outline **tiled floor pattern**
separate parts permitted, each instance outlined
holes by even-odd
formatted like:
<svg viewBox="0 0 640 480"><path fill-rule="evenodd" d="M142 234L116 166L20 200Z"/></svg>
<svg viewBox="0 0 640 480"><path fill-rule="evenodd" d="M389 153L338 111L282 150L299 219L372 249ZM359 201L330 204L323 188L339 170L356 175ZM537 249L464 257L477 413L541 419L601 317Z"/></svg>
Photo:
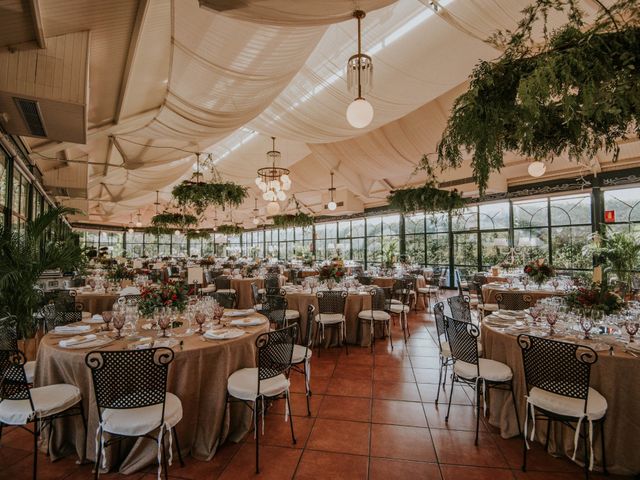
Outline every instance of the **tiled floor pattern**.
<svg viewBox="0 0 640 480"><path fill-rule="evenodd" d="M433 323L430 316L420 312L410 314L411 336L405 346L399 327L393 327L394 349L390 349L388 340L378 340L374 356L368 348L352 347L347 357L343 349L336 348L314 352L312 363L312 416L306 416L303 375L292 374L292 406L297 445L291 445L289 425L285 423L283 402L277 402L266 416L265 433L261 440L261 479L367 479L376 480L399 479L520 479L545 480L583 478L583 470L566 459L557 459L545 453L540 445L535 444L530 452L528 473L521 472L522 439L502 439L495 429L482 420L479 446L474 446L475 419L471 391L456 387L449 424L445 424L446 399L436 406L438 371L438 351L432 335ZM224 445L211 462L200 462L187 457L184 469L175 461L170 470L170 478L201 480L225 479L238 480L254 477L254 444L251 432L244 443ZM11 430L3 436L0 451L0 478L14 480L31 479L32 447L30 435L19 430ZM76 465L72 456L53 463L40 453L38 480L72 480L92 478L92 465ZM102 479L152 480L156 477L155 466L128 477L116 474L101 475Z"/></svg>

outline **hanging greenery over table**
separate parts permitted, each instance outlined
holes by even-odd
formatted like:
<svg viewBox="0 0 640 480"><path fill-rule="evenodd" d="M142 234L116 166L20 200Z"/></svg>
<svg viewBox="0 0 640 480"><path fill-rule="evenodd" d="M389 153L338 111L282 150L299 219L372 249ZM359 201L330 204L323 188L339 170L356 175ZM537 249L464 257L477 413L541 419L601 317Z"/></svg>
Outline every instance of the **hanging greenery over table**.
<svg viewBox="0 0 640 480"><path fill-rule="evenodd" d="M217 227L217 233L223 234L226 235L237 235L243 232L243 228L233 224L223 224Z"/></svg>
<svg viewBox="0 0 640 480"><path fill-rule="evenodd" d="M148 226L144 228L144 233L145 233L158 236L161 235L165 235L170 234L172 233L170 228L163 226Z"/></svg>
<svg viewBox="0 0 640 480"><path fill-rule="evenodd" d="M211 233L207 231L193 230L189 230L186 234L187 238L194 240L195 239L206 239L210 238L211 234Z"/></svg>
<svg viewBox="0 0 640 480"><path fill-rule="evenodd" d="M172 193L174 198L180 206L193 207L197 214L203 213L208 206L213 205L220 206L224 210L227 206L232 207L239 207L248 195L246 187L238 185L232 182L221 182L212 183L186 180L173 188Z"/></svg>
<svg viewBox="0 0 640 480"><path fill-rule="evenodd" d="M607 9L600 0L594 2L600 9L592 23L585 25L585 14L578 8L579 0L537 0L523 12L524 16L515 31L498 32L490 40L505 51L496 61L478 63L471 76L469 90L455 100L453 110L437 149L439 163L442 168L459 167L463 160L463 152L472 153L471 165L481 194L485 191L490 174L503 168L506 150L544 162L565 153L574 161L590 160L598 151L603 150L617 159L618 151L617 141L640 134L640 3L636 0L614 0ZM547 29L548 16L557 11L564 11L569 22L552 32ZM543 44L533 38L532 32L538 32L541 23L544 34Z"/></svg>
<svg viewBox="0 0 640 480"><path fill-rule="evenodd" d="M279 228L296 227L303 227L312 225L314 222L314 218L310 215L299 211L294 214L284 214L276 215L272 217L274 226Z"/></svg>
<svg viewBox="0 0 640 480"><path fill-rule="evenodd" d="M153 216L151 220L151 224L156 227L168 227L173 226L183 228L190 225L197 225L198 219L194 215L172 212L163 212Z"/></svg>

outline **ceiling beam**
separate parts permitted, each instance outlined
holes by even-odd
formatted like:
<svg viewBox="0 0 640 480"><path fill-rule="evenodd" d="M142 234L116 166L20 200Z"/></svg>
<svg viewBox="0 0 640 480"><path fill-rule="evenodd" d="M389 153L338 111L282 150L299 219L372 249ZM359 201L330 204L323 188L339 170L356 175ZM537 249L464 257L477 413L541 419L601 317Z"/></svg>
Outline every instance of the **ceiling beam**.
<svg viewBox="0 0 640 480"><path fill-rule="evenodd" d="M33 24L34 32L37 44L40 49L46 49L46 39L43 26L42 19L40 12L39 0L29 0L29 6L32 20Z"/></svg>
<svg viewBox="0 0 640 480"><path fill-rule="evenodd" d="M139 50L139 46L141 42L143 26L149 10L151 1L149 0L139 0L135 21L130 41L127 57L120 88L114 120L116 124L120 123L125 100L131 84L132 71L132 67Z"/></svg>

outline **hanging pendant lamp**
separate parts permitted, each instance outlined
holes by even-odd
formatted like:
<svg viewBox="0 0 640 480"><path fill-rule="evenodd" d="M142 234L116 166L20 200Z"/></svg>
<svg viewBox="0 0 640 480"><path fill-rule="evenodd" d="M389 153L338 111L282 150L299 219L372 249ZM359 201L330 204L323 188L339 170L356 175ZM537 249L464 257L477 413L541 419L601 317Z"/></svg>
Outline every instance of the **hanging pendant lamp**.
<svg viewBox="0 0 640 480"><path fill-rule="evenodd" d="M335 189L333 180L334 178L334 173L332 170L330 174L331 176L331 186L329 189L330 196L330 200L327 205L327 209L331 211L332 211L336 210L337 206L336 202L334 200L334 193L336 189Z"/></svg>
<svg viewBox="0 0 640 480"><path fill-rule="evenodd" d="M347 66L347 82L350 91L358 93L354 101L347 107L346 116L348 123L355 128L365 128L371 123L374 113L372 106L363 96L365 90L368 92L372 86L372 80L373 66L371 57L362 53L362 45L361 22L366 15L364 11L356 10L353 15L357 19L358 29L358 53L350 57Z"/></svg>

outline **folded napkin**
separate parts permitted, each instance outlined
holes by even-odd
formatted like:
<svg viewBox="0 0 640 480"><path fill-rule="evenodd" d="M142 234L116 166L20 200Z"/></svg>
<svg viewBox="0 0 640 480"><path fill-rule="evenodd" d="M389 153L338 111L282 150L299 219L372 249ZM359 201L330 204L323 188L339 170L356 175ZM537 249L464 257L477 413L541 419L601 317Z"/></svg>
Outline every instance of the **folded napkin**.
<svg viewBox="0 0 640 480"><path fill-rule="evenodd" d="M229 317L238 317L250 315L255 313L255 309L249 308L251 309L239 310L235 310L225 311L223 315Z"/></svg>
<svg viewBox="0 0 640 480"><path fill-rule="evenodd" d="M96 321L104 321L102 315L98 314L94 314L91 318Z"/></svg>
<svg viewBox="0 0 640 480"><path fill-rule="evenodd" d="M59 346L65 348L84 343L87 343L96 340L96 335L92 334L81 336L75 336L71 338L66 339L59 342Z"/></svg>
<svg viewBox="0 0 640 480"><path fill-rule="evenodd" d="M229 329L221 331L215 331L209 330L205 332L203 336L209 339L219 340L236 338L243 335L245 333L243 330L235 329Z"/></svg>
<svg viewBox="0 0 640 480"><path fill-rule="evenodd" d="M138 295L140 294L140 290L136 287L129 286L124 288L119 292L120 296L131 295Z"/></svg>
<svg viewBox="0 0 640 480"><path fill-rule="evenodd" d="M62 333L80 333L90 331L92 327L88 325L67 325L63 326L56 326L53 332L59 334Z"/></svg>
<svg viewBox="0 0 640 480"><path fill-rule="evenodd" d="M260 325L266 321L266 317L265 319L259 318L251 318L249 319L237 319L230 322L231 325L236 326L253 326Z"/></svg>

